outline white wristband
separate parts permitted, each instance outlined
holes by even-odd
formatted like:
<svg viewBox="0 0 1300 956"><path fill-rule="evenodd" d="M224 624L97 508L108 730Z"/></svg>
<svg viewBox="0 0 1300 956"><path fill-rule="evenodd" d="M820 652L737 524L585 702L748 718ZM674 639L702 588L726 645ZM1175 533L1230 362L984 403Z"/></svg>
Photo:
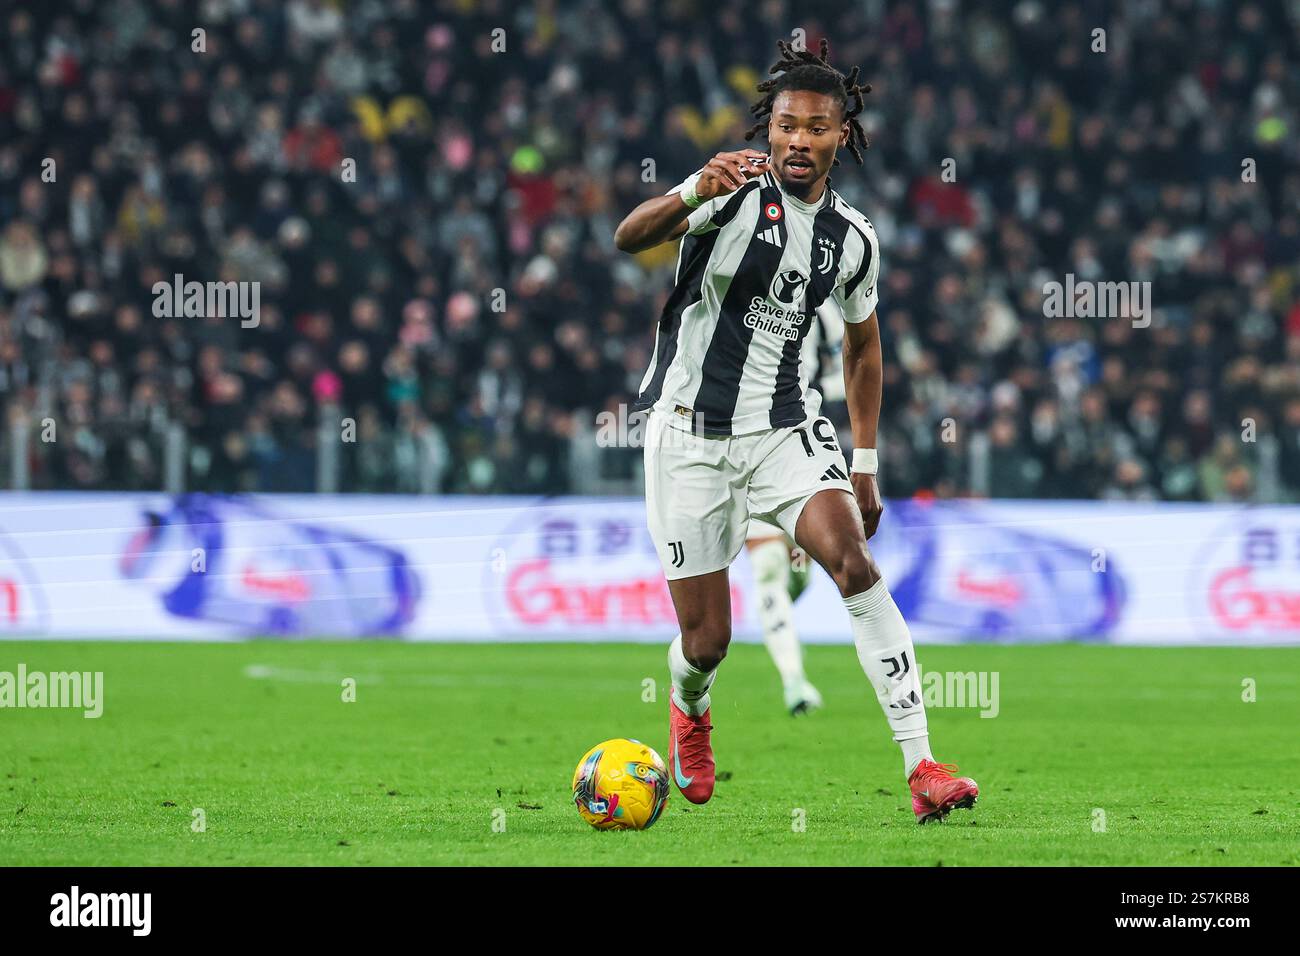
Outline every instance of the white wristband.
<svg viewBox="0 0 1300 956"><path fill-rule="evenodd" d="M854 448L851 466L851 473L858 473L876 475L878 470L878 457L876 449Z"/></svg>
<svg viewBox="0 0 1300 956"><path fill-rule="evenodd" d="M686 179L680 187L680 194L683 201L686 205L692 208L697 208L702 204L704 200L698 197L696 193L695 187L700 178L700 173L696 172Z"/></svg>

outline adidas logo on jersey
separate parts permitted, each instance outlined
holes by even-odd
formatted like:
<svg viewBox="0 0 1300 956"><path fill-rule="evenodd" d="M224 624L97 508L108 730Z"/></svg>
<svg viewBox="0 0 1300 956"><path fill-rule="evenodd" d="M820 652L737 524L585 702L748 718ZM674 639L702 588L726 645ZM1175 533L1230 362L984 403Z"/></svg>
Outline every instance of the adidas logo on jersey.
<svg viewBox="0 0 1300 956"><path fill-rule="evenodd" d="M832 464L821 477L820 481L837 480L847 480L847 475L837 465Z"/></svg>
<svg viewBox="0 0 1300 956"><path fill-rule="evenodd" d="M758 233L759 238L779 248L783 247L780 230L774 225Z"/></svg>

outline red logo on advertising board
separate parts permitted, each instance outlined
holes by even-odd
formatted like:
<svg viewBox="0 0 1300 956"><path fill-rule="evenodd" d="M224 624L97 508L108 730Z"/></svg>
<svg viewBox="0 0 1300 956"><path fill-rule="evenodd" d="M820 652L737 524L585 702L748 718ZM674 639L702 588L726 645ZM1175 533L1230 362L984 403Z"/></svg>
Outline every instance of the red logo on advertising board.
<svg viewBox="0 0 1300 956"><path fill-rule="evenodd" d="M1256 626L1271 630L1289 631L1300 630L1300 591L1279 586L1268 586L1255 581L1252 567L1245 566L1223 570L1212 578L1209 590L1210 609L1219 623L1232 630L1241 630Z"/></svg>
<svg viewBox="0 0 1300 956"><path fill-rule="evenodd" d="M558 575L549 558L539 558L521 563L509 573L505 588L507 606L519 623L534 626L558 624L593 627L613 625L675 625L676 617L666 580L658 569L646 575L630 571L612 580L600 581L567 580L562 574ZM733 619L743 616L743 602L740 590L734 584L730 587Z"/></svg>
<svg viewBox="0 0 1300 956"><path fill-rule="evenodd" d="M566 506L560 508L530 509L510 531L499 539L499 573L490 579L488 588L500 625L512 631L615 631L623 627L630 633L675 629L676 617L665 577L645 526L606 509ZM734 581L730 587L733 623L745 621L747 608L744 592Z"/></svg>
<svg viewBox="0 0 1300 956"><path fill-rule="evenodd" d="M35 633L48 629L49 610L39 577L15 541L0 530L0 632Z"/></svg>
<svg viewBox="0 0 1300 956"><path fill-rule="evenodd" d="M1192 586L1194 601L1199 604L1198 617L1207 615L1214 624L1236 635L1285 638L1300 634L1300 529L1284 515L1271 521L1261 515L1245 521L1239 516L1212 538L1198 559Z"/></svg>
<svg viewBox="0 0 1300 956"><path fill-rule="evenodd" d="M1001 607L1013 607L1019 604L1023 597L1023 592L1019 585L1009 576L999 578L983 579L977 578L963 568L958 574L956 581L956 588L959 593L973 598L980 599Z"/></svg>
<svg viewBox="0 0 1300 956"><path fill-rule="evenodd" d="M20 587L17 581L9 578L0 579L0 616L8 623L15 623L19 622L20 598Z"/></svg>
<svg viewBox="0 0 1300 956"><path fill-rule="evenodd" d="M245 589L253 595L296 603L304 601L311 597L311 589L305 578L296 571L278 572L260 572L250 564L244 568L241 582Z"/></svg>

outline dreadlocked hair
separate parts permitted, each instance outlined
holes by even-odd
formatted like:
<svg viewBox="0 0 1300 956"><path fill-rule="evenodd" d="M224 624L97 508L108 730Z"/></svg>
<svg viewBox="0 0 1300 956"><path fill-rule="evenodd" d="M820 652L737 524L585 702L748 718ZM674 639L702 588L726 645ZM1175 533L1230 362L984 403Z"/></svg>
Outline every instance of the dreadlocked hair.
<svg viewBox="0 0 1300 956"><path fill-rule="evenodd" d="M864 108L863 94L872 90L871 84L858 85L859 68L855 66L847 77L828 63L829 44L827 38L821 38L817 55L805 50L796 50L790 42L783 40L776 41L782 57L769 69L768 74L781 74L759 84L756 91L768 94L749 109L760 119L745 133L744 140L749 141L767 128L776 96L782 91L793 90L808 91L830 95L840 106L845 119L850 123L850 133L847 145L859 165L863 163L862 150L869 148L869 141L859 121L855 118ZM832 165L839 165L839 160L835 159Z"/></svg>

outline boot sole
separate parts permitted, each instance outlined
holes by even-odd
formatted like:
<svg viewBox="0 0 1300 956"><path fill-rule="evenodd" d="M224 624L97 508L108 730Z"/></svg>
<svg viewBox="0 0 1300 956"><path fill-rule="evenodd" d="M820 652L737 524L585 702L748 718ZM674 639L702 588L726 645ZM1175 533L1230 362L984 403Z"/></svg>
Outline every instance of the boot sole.
<svg viewBox="0 0 1300 956"><path fill-rule="evenodd" d="M946 808L937 809L918 818L918 824L923 825L930 822L945 822L947 815L954 809L970 809L974 807L979 794L975 794L968 794Z"/></svg>

